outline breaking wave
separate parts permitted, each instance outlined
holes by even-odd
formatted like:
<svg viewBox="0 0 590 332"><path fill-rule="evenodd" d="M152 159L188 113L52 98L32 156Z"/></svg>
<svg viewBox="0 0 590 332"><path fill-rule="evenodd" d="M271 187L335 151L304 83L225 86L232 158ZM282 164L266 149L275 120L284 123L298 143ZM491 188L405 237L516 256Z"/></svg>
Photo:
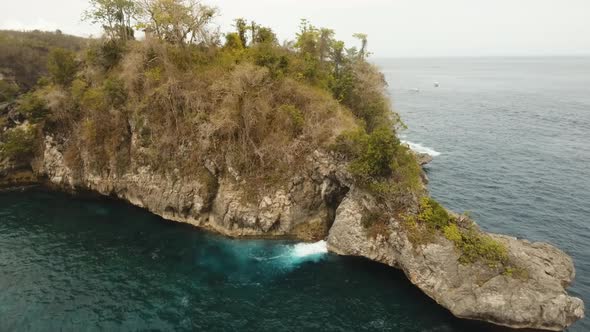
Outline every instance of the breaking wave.
<svg viewBox="0 0 590 332"><path fill-rule="evenodd" d="M312 243L300 243L293 246L292 252L292 256L302 258L302 257L315 256L326 254L328 252L327 245L326 241L323 240L318 242Z"/></svg>
<svg viewBox="0 0 590 332"><path fill-rule="evenodd" d="M403 140L400 141L404 144L405 144L412 150L419 153L425 153L430 155L434 157L441 155L441 153L431 148L424 146L419 143L414 143L409 141Z"/></svg>

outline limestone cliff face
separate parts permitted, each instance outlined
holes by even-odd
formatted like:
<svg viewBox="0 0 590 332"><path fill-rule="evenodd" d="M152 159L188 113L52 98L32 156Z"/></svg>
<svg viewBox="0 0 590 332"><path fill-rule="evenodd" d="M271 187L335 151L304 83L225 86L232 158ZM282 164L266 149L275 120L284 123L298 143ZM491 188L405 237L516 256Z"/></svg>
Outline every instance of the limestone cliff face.
<svg viewBox="0 0 590 332"><path fill-rule="evenodd" d="M346 193L348 186L340 183L340 179L345 179L343 170L330 163L327 157L318 152L311 156L306 165L288 184L260 199L253 201L248 190L248 183L231 169L221 172L211 162L208 167L210 175L206 180L196 178L188 179L172 174L163 175L152 171L149 167L139 167L134 171L119 175L99 175L90 171L76 172L67 167L60 146L51 136L45 138L45 147L42 160L38 162L37 173L47 178L50 183L61 188L72 190L80 189L94 191L104 195L118 197L168 219L187 223L216 231L222 234L234 237L256 236L261 237L273 237L286 236L309 240L315 240L325 238L333 221L337 206Z"/></svg>
<svg viewBox="0 0 590 332"><path fill-rule="evenodd" d="M458 317L481 320L516 328L530 328L560 331L584 316L584 303L579 299L568 295L565 289L575 276L572 260L563 252L548 244L530 242L502 235L492 235L508 247L511 261L515 262L527 273L523 277L500 274L481 264L461 264L453 243L440 236L433 242L416 248L409 240L399 221L393 220L389 223L387 235L370 235L362 225L363 212L374 205L374 197L355 186L345 167L332 160L330 156L317 151L306 160L305 167L288 183L260 199L250 199L246 182L231 170L218 170L212 162L207 165L211 177L208 181L182 178L174 174L159 175L144 167L122 175L97 175L88 171L77 175L66 166L61 148L51 137L46 137L43 156L37 164L37 172L59 187L69 189L89 189L105 195L118 197L168 219L188 223L234 237L256 236L261 237L277 237L286 236L309 240L327 239L329 249L336 254L362 256L403 270L411 282Z"/></svg>

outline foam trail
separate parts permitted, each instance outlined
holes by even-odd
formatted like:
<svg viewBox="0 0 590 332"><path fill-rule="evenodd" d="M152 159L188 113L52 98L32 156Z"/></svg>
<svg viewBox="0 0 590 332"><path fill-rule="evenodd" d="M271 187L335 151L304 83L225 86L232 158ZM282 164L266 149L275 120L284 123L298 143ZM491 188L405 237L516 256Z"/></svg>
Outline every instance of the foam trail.
<svg viewBox="0 0 590 332"><path fill-rule="evenodd" d="M293 246L292 256L301 258L302 257L322 255L328 252L327 245L326 241L323 240L318 242L312 243L300 243Z"/></svg>
<svg viewBox="0 0 590 332"><path fill-rule="evenodd" d="M408 145L409 148L414 151L420 153L425 153L430 155L434 157L439 156L441 153L431 148L427 147L424 146L418 143L414 143L409 141L403 140L401 140L402 143Z"/></svg>

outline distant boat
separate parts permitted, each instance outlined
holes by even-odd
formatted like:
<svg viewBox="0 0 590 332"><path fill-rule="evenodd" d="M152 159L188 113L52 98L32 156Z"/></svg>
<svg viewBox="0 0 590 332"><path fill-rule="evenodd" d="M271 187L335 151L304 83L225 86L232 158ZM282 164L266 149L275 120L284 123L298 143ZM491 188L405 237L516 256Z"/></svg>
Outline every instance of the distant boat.
<svg viewBox="0 0 590 332"><path fill-rule="evenodd" d="M411 92L413 92L417 93L421 91L417 88L410 89Z"/></svg>
<svg viewBox="0 0 590 332"><path fill-rule="evenodd" d="M439 82L434 82L434 87L439 87L440 83L439 85Z"/></svg>

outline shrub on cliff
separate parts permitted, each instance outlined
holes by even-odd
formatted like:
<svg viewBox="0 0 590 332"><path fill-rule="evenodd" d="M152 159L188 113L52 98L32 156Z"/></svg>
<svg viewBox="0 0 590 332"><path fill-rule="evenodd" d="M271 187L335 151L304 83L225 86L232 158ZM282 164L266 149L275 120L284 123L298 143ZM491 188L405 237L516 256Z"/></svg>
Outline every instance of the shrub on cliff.
<svg viewBox="0 0 590 332"><path fill-rule="evenodd" d="M86 59L88 63L98 67L105 71L111 70L113 68L120 62L123 57L126 50L125 45L111 40L104 40L99 43L97 43L88 48L85 53Z"/></svg>
<svg viewBox="0 0 590 332"><path fill-rule="evenodd" d="M420 211L417 219L427 224L429 227L437 229L442 229L447 226L451 222L452 218L444 208L435 200L429 197L423 197L420 201Z"/></svg>
<svg viewBox="0 0 590 332"><path fill-rule="evenodd" d="M363 181L368 182L373 178L386 177L390 176L392 172L392 163L400 143L390 128L382 127L368 134L362 128L352 132L348 132L338 137L337 142L335 147L336 151L343 153L352 159L350 169L352 173Z"/></svg>
<svg viewBox="0 0 590 332"><path fill-rule="evenodd" d="M24 115L27 119L33 123L36 123L43 120L47 115L49 111L45 102L37 93L27 93L22 96L18 101L18 106L17 108L20 113Z"/></svg>
<svg viewBox="0 0 590 332"><path fill-rule="evenodd" d="M429 197L423 197L420 201L418 214L414 215L405 216L405 223L409 233L410 240L419 245L432 241L435 234L439 233L452 242L460 253L459 260L463 263L472 263L480 261L492 267L496 267L503 266L508 267L508 252L506 247L490 236L482 232L465 216L459 218L452 216L435 200Z"/></svg>
<svg viewBox="0 0 590 332"><path fill-rule="evenodd" d="M13 82L7 81L0 79L0 103L9 102L10 102L15 99L19 91L19 88L17 84Z"/></svg>
<svg viewBox="0 0 590 332"><path fill-rule="evenodd" d="M57 48L52 50L49 54L47 67L48 67L49 74L54 83L64 86L68 85L74 80L74 76L77 71L78 64L75 58L75 53L71 51L64 49Z"/></svg>
<svg viewBox="0 0 590 332"><path fill-rule="evenodd" d="M381 126L368 134L361 128L344 133L337 137L336 143L331 147L337 152L346 157L350 162L349 169L359 184L372 192L388 205L394 205L394 208L406 208L411 206L415 203L415 197L423 190L420 175L421 171L409 149L400 143L391 128Z"/></svg>
<svg viewBox="0 0 590 332"><path fill-rule="evenodd" d="M34 137L35 139L34 129L30 127L24 127L22 126L13 128L4 132L0 138L0 156L2 159L6 158L18 162L23 162L28 160L32 156L34 148Z"/></svg>

